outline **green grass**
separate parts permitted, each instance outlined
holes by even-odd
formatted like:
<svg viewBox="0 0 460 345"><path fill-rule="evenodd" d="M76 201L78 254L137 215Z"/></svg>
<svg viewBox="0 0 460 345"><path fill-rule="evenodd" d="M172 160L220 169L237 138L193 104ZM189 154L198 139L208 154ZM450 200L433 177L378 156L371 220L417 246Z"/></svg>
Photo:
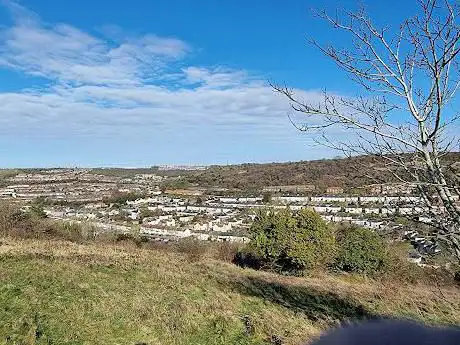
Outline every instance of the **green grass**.
<svg viewBox="0 0 460 345"><path fill-rule="evenodd" d="M241 269L230 264L209 259L191 263L182 255L162 250L139 249L133 246L118 246L107 244L78 245L69 242L1 239L0 247L0 344L149 344L271 344L276 339L282 339L282 344L303 344L324 330L340 322L377 317L381 315L406 317L437 324L460 324L460 292L454 288L444 288L441 292L426 286L403 286L399 284L384 284L350 276L319 275L308 278L281 277L273 274Z"/></svg>

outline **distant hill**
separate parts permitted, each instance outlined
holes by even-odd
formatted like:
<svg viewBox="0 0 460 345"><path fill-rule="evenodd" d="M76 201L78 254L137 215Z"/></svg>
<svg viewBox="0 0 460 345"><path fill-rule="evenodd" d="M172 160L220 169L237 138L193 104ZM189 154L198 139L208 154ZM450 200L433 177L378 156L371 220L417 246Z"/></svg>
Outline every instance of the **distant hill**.
<svg viewBox="0 0 460 345"><path fill-rule="evenodd" d="M384 162L370 156L359 156L359 157L293 162L256 164L252 163L233 165L213 165L204 170L186 170L180 169L163 170L156 166L147 168L93 168L90 173L122 178L131 177L137 174L156 174L168 177L180 177L180 179L171 179L165 187L172 187L183 188L192 186L196 187L237 190L255 190L259 191L263 188L269 186L315 185L315 192L322 193L329 187L341 187L346 192L354 192L358 188L379 182L397 182L392 174L384 169ZM6 178L21 172L37 172L44 169L26 169L8 170L0 170L0 184L6 184ZM443 159L449 163L455 163L460 172L460 152L447 154Z"/></svg>
<svg viewBox="0 0 460 345"><path fill-rule="evenodd" d="M217 187L235 189L260 189L266 186L293 185L301 185L310 184L315 185L317 191L322 192L328 187L341 187L348 191L377 182L376 180L388 182L397 182L391 173L387 172L384 168L384 162L369 156L360 156L351 158L337 159L328 159L309 161L281 163L231 165L225 166L212 166L207 170L187 173L184 178L189 184L205 187ZM460 153L451 153L444 158L448 162L460 161Z"/></svg>

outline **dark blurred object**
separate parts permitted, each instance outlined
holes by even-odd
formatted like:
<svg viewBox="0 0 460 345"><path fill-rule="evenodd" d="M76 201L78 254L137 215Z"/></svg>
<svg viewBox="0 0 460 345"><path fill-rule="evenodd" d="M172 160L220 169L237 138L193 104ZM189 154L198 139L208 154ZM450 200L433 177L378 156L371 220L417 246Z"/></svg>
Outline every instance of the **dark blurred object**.
<svg viewBox="0 0 460 345"><path fill-rule="evenodd" d="M376 320L363 323L355 324L332 330L324 334L311 345L410 345L460 345L460 328L437 328L418 324L414 322L394 320Z"/></svg>

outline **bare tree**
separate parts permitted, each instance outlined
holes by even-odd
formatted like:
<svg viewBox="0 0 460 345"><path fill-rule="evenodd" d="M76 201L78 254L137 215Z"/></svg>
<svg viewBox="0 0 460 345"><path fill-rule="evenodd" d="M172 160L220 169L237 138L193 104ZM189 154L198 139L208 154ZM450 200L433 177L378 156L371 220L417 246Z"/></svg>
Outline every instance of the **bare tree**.
<svg viewBox="0 0 460 345"><path fill-rule="evenodd" d="M363 8L355 12L345 11L332 16L324 11L315 13L334 28L349 34L351 45L347 48L340 48L334 45L323 45L314 40L310 42L333 61L363 88L363 94L358 97L341 97L325 91L323 100L317 104L305 102L300 94L285 86L273 85L274 89L289 98L294 114L300 113L308 118L305 125L299 125L296 119L292 120L300 130L313 132L320 143L342 151L348 155L369 154L382 159L388 172L400 183L412 186L419 193L424 215L430 216L422 218L433 226L432 239L444 242L460 261L460 186L458 174L451 160L445 159L459 144L458 114L454 111L455 95L460 83L459 55L460 27L458 23L459 7L447 0L422 0L415 16L404 21L397 30L377 27ZM334 127L353 132L352 139L345 141L334 140L329 131Z"/></svg>

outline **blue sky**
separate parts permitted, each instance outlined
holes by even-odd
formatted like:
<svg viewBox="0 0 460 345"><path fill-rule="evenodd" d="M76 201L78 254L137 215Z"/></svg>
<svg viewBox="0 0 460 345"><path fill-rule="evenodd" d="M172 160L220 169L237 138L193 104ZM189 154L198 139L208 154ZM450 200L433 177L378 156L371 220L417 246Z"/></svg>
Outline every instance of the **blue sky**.
<svg viewBox="0 0 460 345"><path fill-rule="evenodd" d="M354 95L358 90L336 66L305 42L309 35L325 43L337 39L346 45L342 37L334 36L324 23L312 16L310 8L357 8L357 1L327 1L289 0L285 1L141 0L120 1L98 0L61 1L49 0L25 0L18 2L0 0L0 167L45 166L147 166L159 164L220 164L224 163L304 160L335 156L336 152L313 145L312 137L296 131L287 118L289 107L286 100L271 91L266 81L284 82L293 87L307 100L319 100L319 91L324 88L340 94ZM396 26L405 15L413 14L416 0L398 1L365 1L371 15L377 18L377 23Z"/></svg>

